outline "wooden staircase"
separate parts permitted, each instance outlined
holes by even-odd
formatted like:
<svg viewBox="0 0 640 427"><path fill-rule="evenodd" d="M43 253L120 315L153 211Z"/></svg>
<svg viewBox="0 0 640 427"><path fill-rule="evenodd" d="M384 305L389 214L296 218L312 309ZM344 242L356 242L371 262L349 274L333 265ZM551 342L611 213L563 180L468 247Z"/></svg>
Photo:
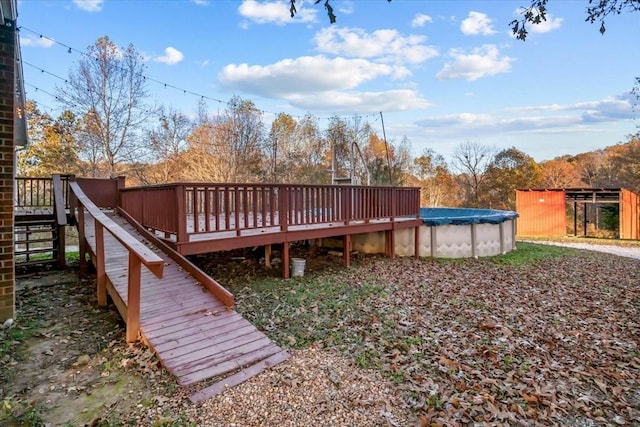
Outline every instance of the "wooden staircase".
<svg viewBox="0 0 640 427"><path fill-rule="evenodd" d="M54 265L59 262L60 249L59 243L60 233L53 214L26 214L15 216L14 228L15 240L15 252L16 268L25 267L36 266Z"/></svg>
<svg viewBox="0 0 640 427"><path fill-rule="evenodd" d="M62 183L62 177L58 175L51 179L37 178L24 178L17 182L17 199L14 217L15 266L18 273L36 265L40 268L50 266L56 266L65 267L65 227L68 223L65 202L66 187Z"/></svg>

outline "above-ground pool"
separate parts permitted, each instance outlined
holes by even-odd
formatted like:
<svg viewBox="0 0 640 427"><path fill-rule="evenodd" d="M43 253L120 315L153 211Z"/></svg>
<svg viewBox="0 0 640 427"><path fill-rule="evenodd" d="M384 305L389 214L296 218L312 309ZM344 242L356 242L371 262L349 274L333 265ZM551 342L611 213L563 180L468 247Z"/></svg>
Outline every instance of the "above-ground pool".
<svg viewBox="0 0 640 427"><path fill-rule="evenodd" d="M419 229L419 248L418 255L422 257L455 258L469 258L493 256L507 253L515 249L516 220L518 216L517 212L486 209L456 208L420 208L420 216L423 222ZM386 232L380 231L353 235L351 237L351 248L356 251L367 253L387 253ZM394 246L395 256L415 256L415 234L413 228L395 229ZM335 239L329 246L334 247L342 247L342 239ZM330 239L322 239L326 244Z"/></svg>
<svg viewBox="0 0 640 427"><path fill-rule="evenodd" d="M515 249L516 212L485 209L441 208L420 208L420 216L424 223L419 229L419 255L443 258L454 258L483 257L503 254ZM395 254L401 256L407 256L414 255L414 229L406 229L396 231L395 242Z"/></svg>

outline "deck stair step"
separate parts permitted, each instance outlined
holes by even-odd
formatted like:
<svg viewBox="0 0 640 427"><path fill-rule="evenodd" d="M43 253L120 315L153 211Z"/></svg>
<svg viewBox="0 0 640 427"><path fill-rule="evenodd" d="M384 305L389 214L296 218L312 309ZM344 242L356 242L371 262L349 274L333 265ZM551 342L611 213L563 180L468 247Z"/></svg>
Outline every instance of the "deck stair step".
<svg viewBox="0 0 640 427"><path fill-rule="evenodd" d="M23 214L25 213L14 216L15 256L15 261L16 268L38 265L50 265L58 263L58 228L53 215L40 213L28 214Z"/></svg>

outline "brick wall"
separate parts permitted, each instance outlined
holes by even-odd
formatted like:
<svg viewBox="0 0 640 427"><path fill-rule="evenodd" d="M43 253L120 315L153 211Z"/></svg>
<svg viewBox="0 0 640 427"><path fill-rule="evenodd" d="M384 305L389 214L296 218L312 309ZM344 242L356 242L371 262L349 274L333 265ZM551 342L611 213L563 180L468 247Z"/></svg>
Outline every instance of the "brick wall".
<svg viewBox="0 0 640 427"><path fill-rule="evenodd" d="M13 25L8 26L0 24L0 322L15 316L15 290L13 217L14 181L14 139L13 135L14 127L15 77L15 29Z"/></svg>

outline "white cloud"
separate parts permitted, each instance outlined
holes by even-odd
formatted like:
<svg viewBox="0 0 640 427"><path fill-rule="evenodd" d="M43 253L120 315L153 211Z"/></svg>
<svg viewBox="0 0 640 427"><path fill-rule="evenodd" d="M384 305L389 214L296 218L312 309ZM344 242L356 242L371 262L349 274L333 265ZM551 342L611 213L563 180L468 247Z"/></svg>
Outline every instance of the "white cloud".
<svg viewBox="0 0 640 427"><path fill-rule="evenodd" d="M512 63L514 59L507 56L500 56L500 52L495 45L487 44L479 48L475 48L468 54L460 49L451 49L450 54L454 61L447 63L441 71L437 73L436 77L441 80L450 79L464 79L468 81L473 81L480 78L501 73L510 72Z"/></svg>
<svg viewBox="0 0 640 427"><path fill-rule="evenodd" d="M297 15L292 19L289 8L288 3L277 1L266 1L244 0L238 9L239 14L250 21L261 24L270 23L278 25L284 25L294 23L307 23L316 21L317 10L309 7L305 8L303 3L298 4Z"/></svg>
<svg viewBox="0 0 640 427"><path fill-rule="evenodd" d="M20 36L20 42L21 46L26 47L26 46L37 47L47 48L53 46L55 42L51 39L44 37Z"/></svg>
<svg viewBox="0 0 640 427"><path fill-rule="evenodd" d="M564 20L563 18L558 18L554 17L550 14L547 14L546 19L542 21L538 24L531 24L527 27L531 32L536 33L546 33L556 29L560 28Z"/></svg>
<svg viewBox="0 0 640 427"><path fill-rule="evenodd" d="M363 113L373 113L381 111L389 112L428 108L432 104L412 90L402 89L378 92L363 92L355 93L351 92L329 91L308 95L294 94L286 97L291 105L302 110L344 114Z"/></svg>
<svg viewBox="0 0 640 427"><path fill-rule="evenodd" d="M203 6L207 6L209 3L209 1L207 0L189 0L193 3L197 5Z"/></svg>
<svg viewBox="0 0 640 427"><path fill-rule="evenodd" d="M73 0L73 2L79 9L90 12L98 12L102 10L104 0Z"/></svg>
<svg viewBox="0 0 640 427"><path fill-rule="evenodd" d="M634 119L633 108L635 98L628 93L612 97L607 97L603 99L594 101L582 102L571 104L554 104L538 106L529 106L506 109L505 111L512 113L520 113L524 114L537 113L576 112L580 114L584 121L592 122L601 121Z"/></svg>
<svg viewBox="0 0 640 427"><path fill-rule="evenodd" d="M354 11L354 5L352 1L351 1L346 0L338 4L338 11L339 11L341 15L345 15L352 14Z"/></svg>
<svg viewBox="0 0 640 427"><path fill-rule="evenodd" d="M468 17L462 21L460 28L462 32L466 35L491 35L496 33L497 31L493 28L492 21L486 14L479 12L474 11L470 11Z"/></svg>
<svg viewBox="0 0 640 427"><path fill-rule="evenodd" d="M153 61L163 63L169 65L174 65L182 61L184 57L183 53L177 49L173 47L169 46L170 47L165 48L165 54L161 56L153 57Z"/></svg>
<svg viewBox="0 0 640 427"><path fill-rule="evenodd" d="M267 66L242 64L232 64L225 66L218 76L218 80L221 86L232 91L239 91L273 98L284 97L288 95L322 92L332 90L341 90L352 89L365 82L381 76L390 76L395 79L408 76L409 72L405 67L373 63L363 59L349 59L339 58L329 59L323 56L306 56L293 59L286 59Z"/></svg>
<svg viewBox="0 0 640 427"><path fill-rule="evenodd" d="M561 105L557 104L511 108L504 109L494 114L482 114L464 113L429 117L416 122L416 125L431 129L438 128L438 133L445 132L457 133L466 132L470 134L534 132L552 134L566 133L570 130L575 131L579 128L582 132L590 126L602 123L610 123L633 119L633 103L629 93L614 97L608 97L600 100Z"/></svg>
<svg viewBox="0 0 640 427"><path fill-rule="evenodd" d="M411 23L411 26L415 28L416 27L423 27L426 23L430 23L434 21L433 20L431 16L424 14L416 14L413 19Z"/></svg>
<svg viewBox="0 0 640 427"><path fill-rule="evenodd" d="M426 37L422 36L412 35L405 37L399 34L396 30L387 29L377 30L369 34L364 29L352 28L345 28L330 26L319 31L314 38L318 50L322 52L351 57L366 58L376 58L382 61L398 63L420 63L438 55L437 49L431 46L425 45Z"/></svg>

